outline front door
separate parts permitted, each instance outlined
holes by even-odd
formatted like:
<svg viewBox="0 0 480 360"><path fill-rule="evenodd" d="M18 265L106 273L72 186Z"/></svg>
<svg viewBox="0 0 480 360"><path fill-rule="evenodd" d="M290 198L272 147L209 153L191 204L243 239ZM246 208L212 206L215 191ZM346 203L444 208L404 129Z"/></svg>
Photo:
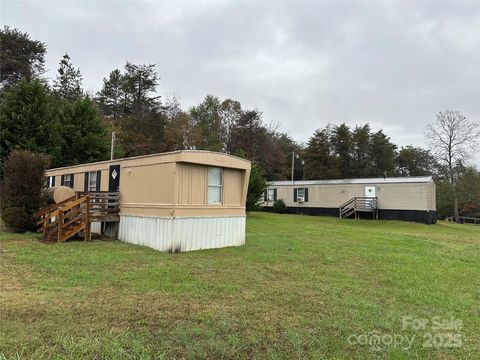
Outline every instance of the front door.
<svg viewBox="0 0 480 360"><path fill-rule="evenodd" d="M376 190L375 186L366 186L365 189L365 197L376 197Z"/></svg>
<svg viewBox="0 0 480 360"><path fill-rule="evenodd" d="M119 191L120 179L120 165L111 165L109 171L109 192L117 192Z"/></svg>

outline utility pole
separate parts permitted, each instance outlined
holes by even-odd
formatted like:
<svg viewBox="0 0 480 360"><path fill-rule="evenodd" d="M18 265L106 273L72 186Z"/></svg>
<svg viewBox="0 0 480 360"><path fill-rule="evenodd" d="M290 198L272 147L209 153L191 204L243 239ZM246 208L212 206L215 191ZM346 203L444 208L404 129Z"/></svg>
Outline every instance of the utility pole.
<svg viewBox="0 0 480 360"><path fill-rule="evenodd" d="M111 153L110 160L113 160L114 158L114 146L116 138L115 132L113 131L112 130L111 143Z"/></svg>
<svg viewBox="0 0 480 360"><path fill-rule="evenodd" d="M299 159L299 155L297 153L296 155L294 151L292 153L292 160L291 175L291 179L293 185L294 183L294 166L295 158Z"/></svg>

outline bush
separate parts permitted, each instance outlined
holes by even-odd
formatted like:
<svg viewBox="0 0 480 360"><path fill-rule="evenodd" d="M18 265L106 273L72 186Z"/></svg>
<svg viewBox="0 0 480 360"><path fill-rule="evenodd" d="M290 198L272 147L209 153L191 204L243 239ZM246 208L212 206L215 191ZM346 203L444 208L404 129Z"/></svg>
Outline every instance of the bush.
<svg viewBox="0 0 480 360"><path fill-rule="evenodd" d="M273 212L282 214L287 212L287 207L283 199L278 199L273 205Z"/></svg>
<svg viewBox="0 0 480 360"><path fill-rule="evenodd" d="M6 225L16 231L31 231L36 229L34 213L46 205L46 195L45 191L46 183L45 171L49 163L47 156L26 150L17 150L11 152L4 164L4 180L2 186L1 198L2 218Z"/></svg>

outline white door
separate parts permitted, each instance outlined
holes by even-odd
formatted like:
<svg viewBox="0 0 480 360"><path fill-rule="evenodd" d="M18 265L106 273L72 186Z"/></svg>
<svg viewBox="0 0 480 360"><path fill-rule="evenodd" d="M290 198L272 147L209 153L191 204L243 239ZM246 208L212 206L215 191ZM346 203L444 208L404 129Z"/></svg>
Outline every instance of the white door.
<svg viewBox="0 0 480 360"><path fill-rule="evenodd" d="M366 186L365 189L365 197L376 197L376 190L375 186Z"/></svg>

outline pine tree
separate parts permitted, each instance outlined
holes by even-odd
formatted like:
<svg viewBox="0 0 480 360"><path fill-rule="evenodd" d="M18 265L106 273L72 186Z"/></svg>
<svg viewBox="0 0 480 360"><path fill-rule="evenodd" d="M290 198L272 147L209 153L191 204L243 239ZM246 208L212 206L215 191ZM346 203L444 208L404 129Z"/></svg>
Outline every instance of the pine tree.
<svg viewBox="0 0 480 360"><path fill-rule="evenodd" d="M86 97L71 101L64 99L59 99L57 105L58 117L60 121L60 126L62 137L62 143L61 160L63 165L69 165L93 162L108 159L109 147L109 142L107 138L107 129L102 119L98 116L96 108L93 102L90 98Z"/></svg>
<svg viewBox="0 0 480 360"><path fill-rule="evenodd" d="M338 177L338 175L333 167L333 160L330 140L331 136L331 130L330 125L322 129L317 129L309 140L305 152L305 160L307 165L306 170L306 179L329 179Z"/></svg>
<svg viewBox="0 0 480 360"><path fill-rule="evenodd" d="M147 115L149 112L157 110L159 105L158 99L161 97L156 95L156 89L158 84L159 78L154 64L144 64L138 65L128 62L125 64L125 72L123 76L123 88L126 94L124 105L128 115L134 115L137 119Z"/></svg>
<svg viewBox="0 0 480 360"><path fill-rule="evenodd" d="M267 187L267 184L265 178L264 173L259 166L254 163L252 163L251 171L249 180L247 196L246 201L246 210L251 211L255 210L258 206L258 204L264 193Z"/></svg>
<svg viewBox="0 0 480 360"><path fill-rule="evenodd" d="M109 78L104 78L102 90L98 92L96 100L104 115L109 119L112 119L115 123L120 118L126 115L127 111L127 95L125 91L125 84L124 77L118 68L109 73Z"/></svg>
<svg viewBox="0 0 480 360"><path fill-rule="evenodd" d="M30 81L22 80L9 91L5 95L0 107L0 127L1 159L4 160L9 153L15 149L23 149L46 154L51 155L53 161L53 165L59 165L58 158L59 159L61 138L55 109L51 101L47 90L44 84L37 80Z"/></svg>
<svg viewBox="0 0 480 360"><path fill-rule="evenodd" d="M344 123L340 125L335 127L334 126L331 137L331 141L333 149L336 159L336 166L338 170L338 173L341 178L349 178L352 174L352 135L348 126Z"/></svg>
<svg viewBox="0 0 480 360"><path fill-rule="evenodd" d="M371 166L369 171L369 175L375 177L390 176L394 175L395 169L396 145L391 142L389 137L381 130L371 135L370 144L370 152Z"/></svg>
<svg viewBox="0 0 480 360"><path fill-rule="evenodd" d="M53 85L54 93L61 98L72 100L75 100L83 95L82 84L82 76L79 69L75 69L71 63L69 55L66 52L65 54L60 62L60 66L58 70L58 73Z"/></svg>
<svg viewBox="0 0 480 360"><path fill-rule="evenodd" d="M368 173L368 168L370 160L369 156L369 152L370 138L371 132L369 124L366 124L362 126L357 126L354 130L352 135L353 147L353 155L352 153L353 160L352 169L353 173L353 177L361 178L362 177L366 177Z"/></svg>
<svg viewBox="0 0 480 360"><path fill-rule="evenodd" d="M12 29L7 26L0 30L0 42L1 46L0 57L0 83L2 88L8 87L13 85L22 79L31 80L37 77L44 72L45 55L46 51L46 45L39 41L31 39L29 33L23 33L17 29Z"/></svg>

